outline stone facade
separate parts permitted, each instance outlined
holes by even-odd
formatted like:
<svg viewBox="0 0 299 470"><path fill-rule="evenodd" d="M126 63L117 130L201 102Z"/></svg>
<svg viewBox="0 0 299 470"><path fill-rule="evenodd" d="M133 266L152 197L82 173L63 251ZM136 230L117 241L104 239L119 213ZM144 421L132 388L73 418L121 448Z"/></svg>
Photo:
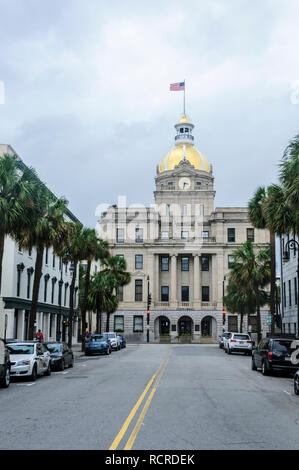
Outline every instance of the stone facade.
<svg viewBox="0 0 299 470"><path fill-rule="evenodd" d="M207 162L204 156L193 147L192 125L184 115L182 119L176 126L177 134L175 141L175 148L164 157L155 177L155 204L150 207L123 207L111 206L102 214L100 222L100 236L109 242L112 254L124 256L132 276L132 282L119 293L120 299L119 309L111 318L110 329L120 328L128 339L134 341L142 341L146 339L148 328L150 341L170 340L175 341L190 340L197 343L205 336L216 339L224 328L222 323L223 297L229 272L232 252L248 239L252 239L257 249L268 246L270 237L267 230L253 229L249 221L247 207L223 207L213 208L215 195L213 169ZM147 324L147 303L149 291L151 295L151 307L149 328ZM261 314L265 320L267 311Z"/></svg>

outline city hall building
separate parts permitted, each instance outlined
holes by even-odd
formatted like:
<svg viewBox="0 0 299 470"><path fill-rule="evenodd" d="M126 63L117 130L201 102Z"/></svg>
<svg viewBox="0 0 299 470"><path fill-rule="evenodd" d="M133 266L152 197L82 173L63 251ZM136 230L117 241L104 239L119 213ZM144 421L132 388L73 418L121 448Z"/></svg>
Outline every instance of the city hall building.
<svg viewBox="0 0 299 470"><path fill-rule="evenodd" d="M269 234L267 230L254 229L250 223L247 207L214 207L215 192L213 170L204 155L195 148L193 132L194 126L184 114L175 126L176 132L173 148L163 158L156 171L154 196L156 203L149 207L131 207L111 206L102 214L99 222L100 228L100 236L109 242L112 254L124 257L132 277L130 284L118 290L119 304L118 311L111 315L110 330L121 331L129 341L145 341L148 333L150 342L170 341L175 342L189 341L200 342L206 337L214 341L224 328L222 320L223 298L233 257L233 251L247 240L252 240L258 250L269 245ZM238 331L238 315L231 315L228 311L225 330ZM257 318L253 315L250 319L250 326L244 317L243 330L254 331ZM149 292L151 296L150 317L149 327L147 323L147 302ZM268 310L262 312L262 324L266 330L265 321Z"/></svg>

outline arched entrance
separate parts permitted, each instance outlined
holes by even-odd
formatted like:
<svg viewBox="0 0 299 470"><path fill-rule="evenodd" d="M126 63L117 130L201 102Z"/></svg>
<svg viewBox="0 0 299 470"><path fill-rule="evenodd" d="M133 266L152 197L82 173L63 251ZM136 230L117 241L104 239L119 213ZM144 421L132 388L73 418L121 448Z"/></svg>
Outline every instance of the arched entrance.
<svg viewBox="0 0 299 470"><path fill-rule="evenodd" d="M178 322L178 334L179 336L186 335L192 335L193 333L193 319L188 316L184 316L180 318Z"/></svg>
<svg viewBox="0 0 299 470"><path fill-rule="evenodd" d="M169 319L165 316L160 316L155 319L154 327L155 331L155 337L157 338L161 336L165 336L170 335L170 323Z"/></svg>
<svg viewBox="0 0 299 470"><path fill-rule="evenodd" d="M203 318L201 322L201 335L202 337L206 337L217 338L217 323L215 319L211 316L207 316Z"/></svg>

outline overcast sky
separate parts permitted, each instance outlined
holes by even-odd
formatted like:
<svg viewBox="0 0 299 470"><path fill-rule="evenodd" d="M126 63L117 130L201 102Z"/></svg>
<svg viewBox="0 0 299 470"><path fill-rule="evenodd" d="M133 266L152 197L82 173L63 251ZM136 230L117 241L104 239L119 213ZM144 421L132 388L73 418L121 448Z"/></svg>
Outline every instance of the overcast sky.
<svg viewBox="0 0 299 470"><path fill-rule="evenodd" d="M169 84L186 79L186 112L195 125L195 144L213 166L215 176L216 206L245 206L257 186L277 181L278 163L288 142L299 130L299 0L189 0L185 2L173 0L110 0L0 0L0 79L5 87L5 103L0 105L0 143L9 143L28 165L35 167L41 178L57 196L66 195L71 210L84 223L93 227L96 223L95 210L98 204L117 202L118 195L126 195L128 203L152 204L156 165L173 145L175 131L173 127L182 114L182 92L169 92Z"/></svg>

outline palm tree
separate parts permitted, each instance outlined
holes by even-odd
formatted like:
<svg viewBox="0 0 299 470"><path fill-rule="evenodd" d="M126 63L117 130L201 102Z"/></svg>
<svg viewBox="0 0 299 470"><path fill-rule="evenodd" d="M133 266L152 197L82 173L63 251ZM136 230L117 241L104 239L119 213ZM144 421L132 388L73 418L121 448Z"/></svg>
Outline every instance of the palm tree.
<svg viewBox="0 0 299 470"><path fill-rule="evenodd" d="M34 247L36 248L36 256L31 307L29 325L29 338L33 339L38 301L40 282L42 274L42 269L44 249L52 246L55 253L59 253L60 247L65 245L65 241L69 235L69 227L64 218L67 208L67 202L64 198L58 199L50 192L42 182L36 179L32 203L32 205L26 208L28 223L24 226L18 227L15 236L21 246L30 250Z"/></svg>
<svg viewBox="0 0 299 470"><path fill-rule="evenodd" d="M275 302L276 280L276 267L275 244L275 234L267 224L267 220L265 216L265 204L267 200L267 190L263 187L259 187L256 191L253 197L249 202L248 206L249 210L249 217L252 224L255 228L260 229L270 228L270 246L271 268L270 296L271 327L271 334L273 334L275 329Z"/></svg>
<svg viewBox="0 0 299 470"><path fill-rule="evenodd" d="M289 205L295 212L297 215L297 220L298 222L299 210L299 133L289 144L284 153L282 162L280 165L280 180L283 187L285 191L285 195L286 201Z"/></svg>
<svg viewBox="0 0 299 470"><path fill-rule="evenodd" d="M96 311L96 332L101 334L102 330L102 312L112 312L116 310L118 305L118 298L112 293L117 286L116 281L111 272L105 272L102 271L95 273L91 280L89 294L89 301L91 308Z"/></svg>
<svg viewBox="0 0 299 470"><path fill-rule="evenodd" d="M111 256L104 260L103 265L104 269L103 272L110 272L115 281L115 285L114 289L116 290L118 287L122 287L130 283L131 279L131 274L126 271L127 267L127 264L124 258L117 256ZM111 314L115 312L117 308L117 304L114 310L111 304L111 308L106 311L107 316L106 321L106 332L108 332L110 327L110 318Z"/></svg>
<svg viewBox="0 0 299 470"><path fill-rule="evenodd" d="M87 266L84 278L84 286L81 306L82 326L82 351L85 351L85 342L86 320L86 314L88 307L88 296L90 280L90 273L92 260L97 260L104 261L108 257L109 253L109 247L108 242L98 238L95 230L87 228L86 231L85 247L84 249L85 259L87 262Z"/></svg>
<svg viewBox="0 0 299 470"><path fill-rule="evenodd" d="M238 249L233 252L234 259L234 263L230 273L230 277L237 286L241 286L247 293L253 292L255 296L257 317L257 326L258 342L261 337L261 327L260 310L262 303L262 291L269 283L271 278L270 259L270 249L266 248L262 249L255 253L253 243L249 240Z"/></svg>
<svg viewBox="0 0 299 470"><path fill-rule="evenodd" d="M86 258L85 248L89 233L87 228L84 228L83 224L79 223L69 223L70 231L70 235L66 241L66 243L61 249L59 255L65 258L69 262L71 262L72 268L72 280L70 286L69 320L68 339L68 345L71 349L72 345L72 327L74 315L74 300L75 286L78 270L79 262Z"/></svg>
<svg viewBox="0 0 299 470"><path fill-rule="evenodd" d="M8 235L14 235L16 225L20 226L28 221L24 208L30 200L30 193L31 189L30 182L30 174L26 171L20 172L18 166L18 158L14 155L4 154L0 159L0 293L1 291L2 270L5 236Z"/></svg>

